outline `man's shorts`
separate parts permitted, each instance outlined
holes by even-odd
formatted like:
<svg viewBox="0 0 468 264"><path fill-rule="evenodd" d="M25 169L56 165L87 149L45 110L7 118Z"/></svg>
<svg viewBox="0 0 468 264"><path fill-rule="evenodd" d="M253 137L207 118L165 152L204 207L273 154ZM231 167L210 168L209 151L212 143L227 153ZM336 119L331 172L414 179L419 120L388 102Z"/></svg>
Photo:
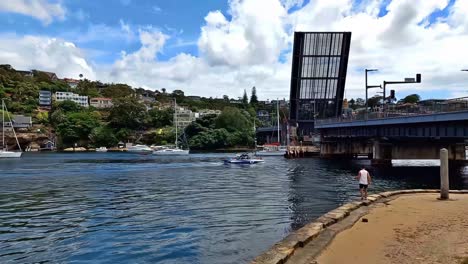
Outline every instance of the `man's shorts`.
<svg viewBox="0 0 468 264"><path fill-rule="evenodd" d="M359 188L362 189L366 190L368 187L368 185L366 184L359 184Z"/></svg>

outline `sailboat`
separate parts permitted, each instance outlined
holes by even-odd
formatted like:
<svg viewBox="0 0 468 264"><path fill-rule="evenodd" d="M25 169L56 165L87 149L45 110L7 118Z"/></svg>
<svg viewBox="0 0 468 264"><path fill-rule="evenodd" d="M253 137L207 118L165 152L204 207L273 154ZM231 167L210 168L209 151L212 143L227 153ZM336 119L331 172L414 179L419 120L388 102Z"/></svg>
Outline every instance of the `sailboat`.
<svg viewBox="0 0 468 264"><path fill-rule="evenodd" d="M8 151L8 147L5 140L5 113L8 113L7 108L5 104L3 98L2 101L2 148L0 151L0 158L20 158L22 154L22 150L20 145L15 131L13 125L12 121L9 115L7 114L9 122L8 123L12 130L15 137L16 141L19 151Z"/></svg>
<svg viewBox="0 0 468 264"><path fill-rule="evenodd" d="M283 156L285 155L287 151L287 147L285 146L281 146L280 124L279 109L279 101L277 98L277 128L278 140L278 144L275 144L263 145L262 150L256 151L256 155L259 156Z"/></svg>
<svg viewBox="0 0 468 264"><path fill-rule="evenodd" d="M175 148L165 148L153 151L153 155L164 156L176 156L189 155L189 150L184 150L179 148L178 145L178 135L177 110L177 106L176 99L174 99L174 115L175 135Z"/></svg>

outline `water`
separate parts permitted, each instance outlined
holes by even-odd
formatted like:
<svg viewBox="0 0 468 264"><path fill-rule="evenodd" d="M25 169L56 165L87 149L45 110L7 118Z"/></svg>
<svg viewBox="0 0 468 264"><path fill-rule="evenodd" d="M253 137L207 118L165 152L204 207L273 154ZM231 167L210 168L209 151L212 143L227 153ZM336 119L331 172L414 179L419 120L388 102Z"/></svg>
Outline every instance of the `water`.
<svg viewBox="0 0 468 264"><path fill-rule="evenodd" d="M0 160L0 263L164 263L245 263L294 230L322 214L346 202L358 198L357 183L353 178L364 161L343 162L334 160L266 158L266 164L241 166L225 165L220 162L225 154L204 154L169 158L120 153L47 154L41 153L26 153L21 160ZM438 188L439 169L433 162L425 161L421 163L399 163L392 168L383 170L371 169L376 184L371 187L371 192L396 189L419 188ZM468 169L462 168L451 172L451 187L455 189L468 188Z"/></svg>

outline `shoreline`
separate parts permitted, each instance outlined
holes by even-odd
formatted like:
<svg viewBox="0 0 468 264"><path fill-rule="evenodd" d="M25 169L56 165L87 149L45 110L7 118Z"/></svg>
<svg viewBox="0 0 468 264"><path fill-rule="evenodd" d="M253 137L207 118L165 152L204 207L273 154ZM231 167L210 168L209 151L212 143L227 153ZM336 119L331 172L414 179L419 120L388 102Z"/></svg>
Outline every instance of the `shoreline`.
<svg viewBox="0 0 468 264"><path fill-rule="evenodd" d="M296 263L301 263L302 260L307 259L308 263L318 263L314 260L321 255L330 243L332 243L336 236L345 230L354 226L359 219L367 214L377 206L402 197L420 194L439 194L441 190L431 189L415 189L411 190L404 190L390 191L374 194L368 196L368 201L356 201L345 204L323 215L299 229L291 233L282 240L276 243L266 251L251 261L251 264L273 264ZM451 190L449 194L468 194L468 190Z"/></svg>

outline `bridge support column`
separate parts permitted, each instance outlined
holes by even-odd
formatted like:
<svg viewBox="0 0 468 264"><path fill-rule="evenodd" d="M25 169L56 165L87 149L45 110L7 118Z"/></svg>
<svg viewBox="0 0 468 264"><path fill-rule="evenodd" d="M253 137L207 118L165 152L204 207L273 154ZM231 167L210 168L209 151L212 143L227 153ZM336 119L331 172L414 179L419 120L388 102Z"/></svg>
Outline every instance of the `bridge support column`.
<svg viewBox="0 0 468 264"><path fill-rule="evenodd" d="M392 152L391 145L387 144L382 144L380 141L376 140L373 143L373 155L372 159L371 164L375 166L391 166L392 164Z"/></svg>

